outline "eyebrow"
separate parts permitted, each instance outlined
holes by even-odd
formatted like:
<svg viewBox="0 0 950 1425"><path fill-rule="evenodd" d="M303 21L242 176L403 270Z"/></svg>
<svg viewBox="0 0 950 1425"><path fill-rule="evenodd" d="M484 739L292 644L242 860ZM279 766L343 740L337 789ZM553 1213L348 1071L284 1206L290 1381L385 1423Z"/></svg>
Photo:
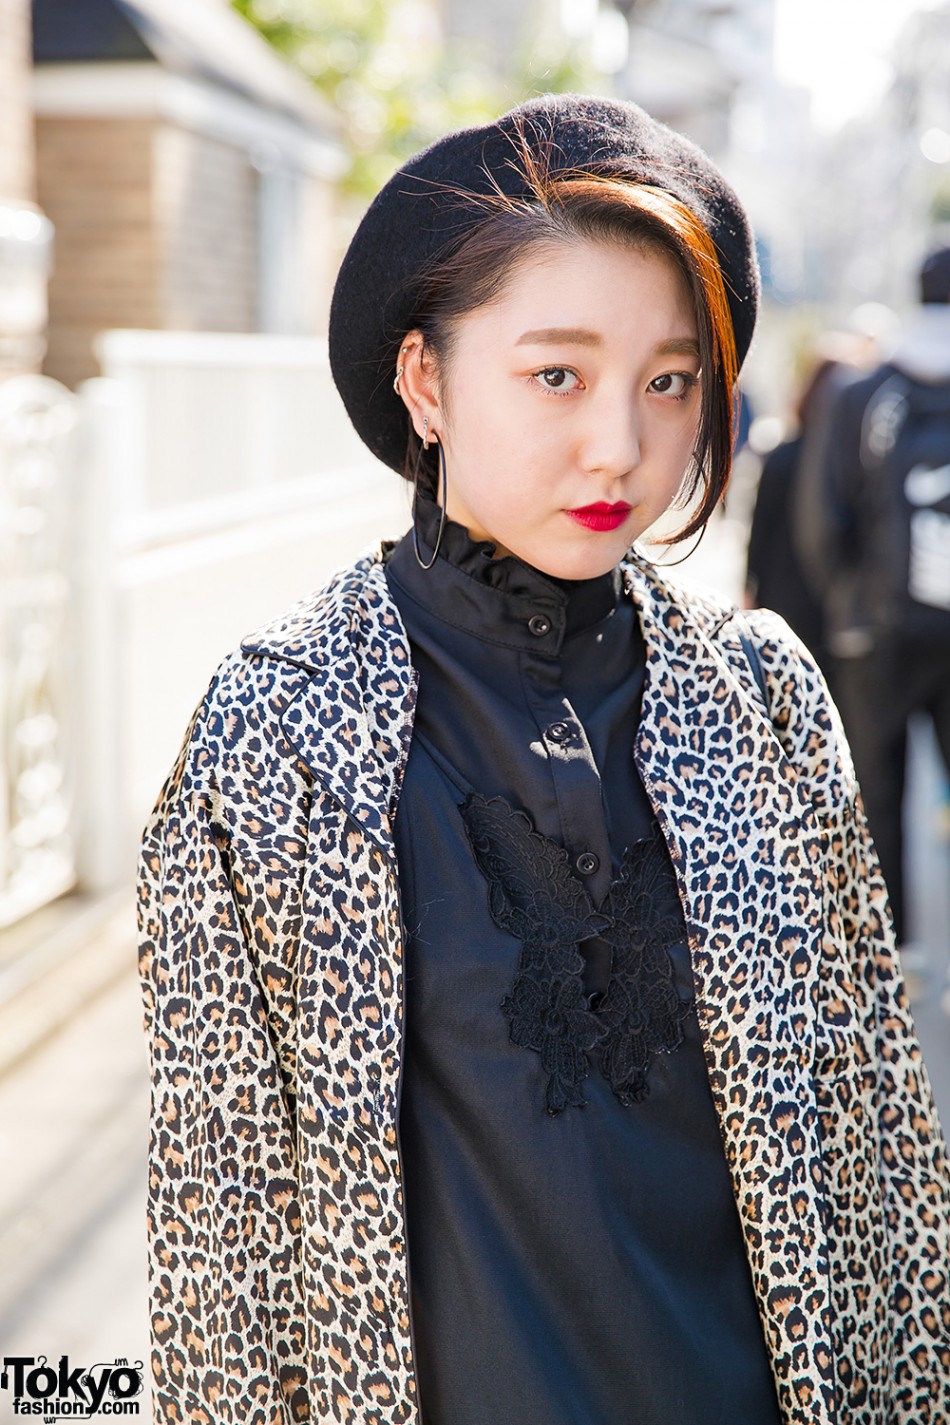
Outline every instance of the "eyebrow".
<svg viewBox="0 0 950 1425"><path fill-rule="evenodd" d="M550 328L528 331L518 338L515 344L558 344L568 343L591 346L602 344L601 337L596 333L590 330L570 328Z"/></svg>
<svg viewBox="0 0 950 1425"><path fill-rule="evenodd" d="M673 338L659 343L656 349L656 354L663 356L694 356L698 359L701 355L699 343L696 339L687 337Z"/></svg>
<svg viewBox="0 0 950 1425"><path fill-rule="evenodd" d="M531 344L572 344L588 346L602 345L602 339L598 333L586 329L570 328L549 328L529 331L521 335L514 345ZM700 357L700 349L698 341L689 337L667 339L656 346L656 356L687 356Z"/></svg>

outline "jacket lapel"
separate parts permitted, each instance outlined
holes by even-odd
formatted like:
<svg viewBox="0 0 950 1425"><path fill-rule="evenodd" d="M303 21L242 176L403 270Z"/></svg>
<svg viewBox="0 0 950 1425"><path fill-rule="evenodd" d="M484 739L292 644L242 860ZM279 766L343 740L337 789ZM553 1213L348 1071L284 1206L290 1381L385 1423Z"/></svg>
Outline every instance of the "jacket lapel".
<svg viewBox="0 0 950 1425"><path fill-rule="evenodd" d="M634 757L676 865L689 933L697 1002L713 1096L718 1110L756 1288L787 1420L814 1424L834 1419L827 1236L822 1222L823 1177L819 1123L811 1075L815 1028L813 998L821 947L822 843L806 792L756 698L746 693L715 642L658 579L631 565L627 584L638 609L647 655L647 674ZM813 1381L822 1380L823 1399L815 1399Z"/></svg>
<svg viewBox="0 0 950 1425"><path fill-rule="evenodd" d="M380 549L375 549L344 570L322 592L301 602L282 618L244 639L241 651L295 663L310 674L280 714L284 733L317 779L373 841L392 853L391 823L408 754L417 680L410 664L409 645L398 611L389 593Z"/></svg>

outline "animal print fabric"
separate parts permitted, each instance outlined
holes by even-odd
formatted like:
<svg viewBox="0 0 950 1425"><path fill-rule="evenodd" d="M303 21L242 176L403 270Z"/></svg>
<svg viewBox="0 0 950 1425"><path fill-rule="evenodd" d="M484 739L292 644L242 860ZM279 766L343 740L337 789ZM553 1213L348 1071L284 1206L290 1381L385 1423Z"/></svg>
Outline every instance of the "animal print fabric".
<svg viewBox="0 0 950 1425"><path fill-rule="evenodd" d="M398 1141L403 939L391 827L412 730L416 677L377 548L224 660L199 706L142 839L139 882L140 959L153 1084L149 1178L149 1226L155 1418L159 1425L287 1425L301 1421L401 1425L418 1422ZM767 676L766 710L728 608L668 588L657 574L632 562L624 574L645 633L647 676L635 758L678 874L708 1069L786 1425L944 1425L950 1417L950 1175L896 960L882 885L837 717L812 660L777 616L747 614Z"/></svg>

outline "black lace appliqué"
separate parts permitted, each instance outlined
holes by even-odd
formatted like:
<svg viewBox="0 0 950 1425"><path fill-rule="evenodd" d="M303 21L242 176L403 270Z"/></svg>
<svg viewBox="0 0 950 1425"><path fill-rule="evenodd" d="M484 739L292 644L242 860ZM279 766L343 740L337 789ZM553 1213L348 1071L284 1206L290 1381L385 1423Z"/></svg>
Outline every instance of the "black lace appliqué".
<svg viewBox="0 0 950 1425"><path fill-rule="evenodd" d="M586 1102L581 1085L590 1072L590 1052L599 1044L603 1070L614 1092L625 1105L642 1100L648 1092L648 1067L653 1054L674 1051L683 1040L682 1024L693 1001L677 996L668 949L687 937L673 871L659 832L627 849L602 910L597 910L571 868L566 850L534 830L528 817L501 798L487 798L472 792L460 808L478 866L488 882L490 911L497 925L523 942L513 990L502 1002L513 1042L538 1053L547 1076L546 1106L551 1115ZM612 967L607 991L595 1011L588 1004L583 985L583 961L577 945L598 935L612 947Z"/></svg>

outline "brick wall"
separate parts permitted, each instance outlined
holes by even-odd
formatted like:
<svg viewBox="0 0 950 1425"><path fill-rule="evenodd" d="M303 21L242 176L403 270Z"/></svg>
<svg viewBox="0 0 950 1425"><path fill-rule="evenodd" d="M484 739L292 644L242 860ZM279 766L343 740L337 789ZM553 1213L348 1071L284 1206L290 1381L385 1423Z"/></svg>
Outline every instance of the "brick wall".
<svg viewBox="0 0 950 1425"><path fill-rule="evenodd" d="M39 116L36 123L39 202L55 225L55 261L50 287L50 327L45 372L71 386L98 371L90 346L95 333L107 327L153 327L161 325L157 296L158 269L151 187L153 122L149 120Z"/></svg>
<svg viewBox="0 0 950 1425"><path fill-rule="evenodd" d="M50 289L50 328L46 372L70 386L98 372L91 345L96 332L110 327L192 331L253 332L260 329L260 179L245 149L153 118L100 118L39 115L36 124L39 201L56 228L55 263ZM301 247L299 330L310 335L323 329L332 282L331 197L326 184L311 178L301 180L301 200L294 229Z"/></svg>
<svg viewBox="0 0 950 1425"><path fill-rule="evenodd" d="M34 176L32 118L30 93L31 59L30 20L30 0L0 0L0 158L0 200L31 201L34 196Z"/></svg>

